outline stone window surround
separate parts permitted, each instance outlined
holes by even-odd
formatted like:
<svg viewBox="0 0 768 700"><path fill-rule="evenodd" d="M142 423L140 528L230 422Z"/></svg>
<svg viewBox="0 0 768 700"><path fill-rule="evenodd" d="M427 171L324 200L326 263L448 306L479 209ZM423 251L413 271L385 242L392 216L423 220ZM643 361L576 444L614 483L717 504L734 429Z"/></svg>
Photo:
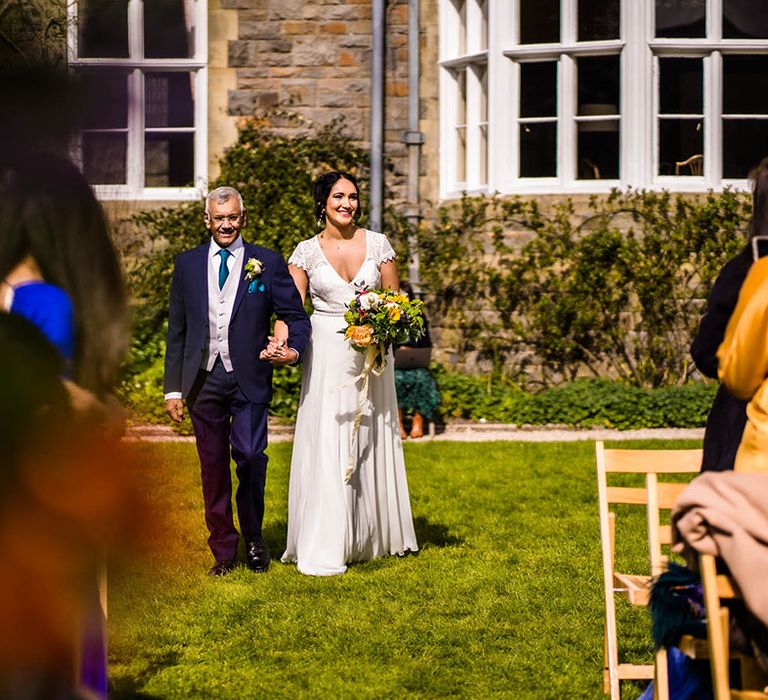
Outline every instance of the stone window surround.
<svg viewBox="0 0 768 700"><path fill-rule="evenodd" d="M479 0L439 0L440 172L439 194L441 199L458 198L464 193L537 194L608 193L612 187L638 187L685 192L703 192L728 186L747 190L748 180L721 178L722 119L720 109L723 53L768 54L768 43L763 40L722 40L718 22L711 21L721 11L721 0L705 0L709 27L707 39L654 39L654 3L620 0L620 40L576 43L576 20L577 0L561 0L561 42L557 44L517 45L519 0L488 0L488 50L477 50L477 41L472 39L472 8ZM573 106L576 102L575 57L579 55L610 55L621 54L621 106L620 179L610 180L579 180L565 173L575 172L576 130L563 127L574 123ZM704 57L704 85L705 161L703 174L698 177L656 176L658 161L658 61L660 56ZM518 110L519 62L540 59L558 60L558 178L517 178L518 148L516 130ZM467 134L467 181L457 182L455 128L458 99L457 71L487 63L488 115L487 185L472 180L470 163L481 160ZM467 120L480 111L469 85L467 91ZM468 32L467 40L460 42L458 33L465 26ZM468 5L463 18L458 10L464 2ZM567 115L562 109L570 104Z"/></svg>
<svg viewBox="0 0 768 700"><path fill-rule="evenodd" d="M207 132L208 128L208 104L207 95L208 69L208 0L191 0L195 15L195 55L190 58L168 59L143 58L142 18L143 0L128 0L128 34L129 58L80 58L77 53L77 2L68 3L67 42L68 66L73 67L125 68L129 73L128 142L126 184L116 185L94 185L93 189L100 200L163 201L199 200L207 190L208 174ZM144 71L148 68L157 68L167 71L186 71L194 74L194 187L144 187L144 140L143 136L144 116ZM75 147L72 155L77 163L80 157Z"/></svg>

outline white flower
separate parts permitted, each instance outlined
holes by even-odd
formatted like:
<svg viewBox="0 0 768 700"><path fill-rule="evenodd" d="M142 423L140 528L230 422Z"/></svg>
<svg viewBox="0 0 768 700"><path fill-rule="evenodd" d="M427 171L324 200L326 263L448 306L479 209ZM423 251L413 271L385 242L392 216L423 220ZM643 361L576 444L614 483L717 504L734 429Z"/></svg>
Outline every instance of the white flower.
<svg viewBox="0 0 768 700"><path fill-rule="evenodd" d="M246 280L251 281L263 273L264 267L263 262L257 258L250 257L245 264Z"/></svg>
<svg viewBox="0 0 768 700"><path fill-rule="evenodd" d="M375 308L379 306L381 302L381 298L378 294L371 292L363 294L360 298L360 307L364 309L369 310Z"/></svg>

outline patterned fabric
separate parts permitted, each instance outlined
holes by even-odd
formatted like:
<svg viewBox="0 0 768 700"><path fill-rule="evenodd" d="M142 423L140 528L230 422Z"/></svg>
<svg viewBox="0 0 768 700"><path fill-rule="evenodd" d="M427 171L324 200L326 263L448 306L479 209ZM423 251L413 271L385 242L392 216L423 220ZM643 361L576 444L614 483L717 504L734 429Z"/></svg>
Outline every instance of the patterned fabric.
<svg viewBox="0 0 768 700"><path fill-rule="evenodd" d="M429 370L424 368L400 369L395 368L395 377L398 405L406 413L418 413L428 420L433 419L437 408L440 403L440 394L436 383Z"/></svg>
<svg viewBox="0 0 768 700"><path fill-rule="evenodd" d="M342 315L346 310L346 305L352 300L359 289L377 287L380 283L379 267L383 263L394 259L396 254L388 240L383 234L366 230L366 256L359 270L350 282L343 280L330 263L320 247L319 236L300 242L290 257L288 263L305 270L309 278L309 292L315 312L334 315Z"/></svg>

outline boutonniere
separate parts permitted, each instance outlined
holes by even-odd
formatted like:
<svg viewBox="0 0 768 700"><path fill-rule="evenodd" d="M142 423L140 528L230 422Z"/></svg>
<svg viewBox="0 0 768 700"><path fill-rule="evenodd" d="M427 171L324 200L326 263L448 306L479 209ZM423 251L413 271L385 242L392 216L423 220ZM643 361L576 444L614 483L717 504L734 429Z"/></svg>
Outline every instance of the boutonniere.
<svg viewBox="0 0 768 700"><path fill-rule="evenodd" d="M251 256L246 262L244 268L246 273L244 278L249 282L248 293L252 293L256 291L263 292L265 288L263 283L261 280L261 276L264 270L264 265L262 261Z"/></svg>

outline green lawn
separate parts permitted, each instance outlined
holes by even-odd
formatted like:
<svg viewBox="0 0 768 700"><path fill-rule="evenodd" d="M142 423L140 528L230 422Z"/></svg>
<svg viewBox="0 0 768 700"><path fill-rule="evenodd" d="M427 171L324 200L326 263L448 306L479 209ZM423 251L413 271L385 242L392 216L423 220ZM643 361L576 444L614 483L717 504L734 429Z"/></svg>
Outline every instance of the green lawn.
<svg viewBox="0 0 768 700"><path fill-rule="evenodd" d="M110 670L113 698L401 697L516 698L600 698L602 666L602 597L593 443L426 443L406 445L406 460L420 554L403 558L392 557L352 566L344 576L320 579L299 575L293 566L274 563L266 576L241 568L223 580L205 576L212 561L207 548L196 452L191 444L141 444L133 447L139 457L143 482L154 504L168 515L155 535L158 554L113 572L110 579ZM285 540L290 444L271 446L265 534L274 556L279 559ZM650 659L647 612L620 608L627 654L634 660ZM622 446L683 447L691 443L644 442ZM637 520L638 543L645 538L643 518Z"/></svg>

